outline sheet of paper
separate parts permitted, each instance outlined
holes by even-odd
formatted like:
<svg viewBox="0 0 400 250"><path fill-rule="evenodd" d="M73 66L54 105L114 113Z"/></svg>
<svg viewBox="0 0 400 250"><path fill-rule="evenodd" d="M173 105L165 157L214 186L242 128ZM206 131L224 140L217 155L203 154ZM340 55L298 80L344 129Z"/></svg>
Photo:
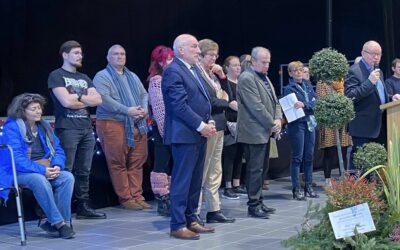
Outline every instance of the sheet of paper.
<svg viewBox="0 0 400 250"><path fill-rule="evenodd" d="M296 109L294 106L294 105L298 100L295 94L293 93L290 94L278 100L281 106L286 118L288 122L289 123L298 119L305 116L304 110L302 108Z"/></svg>
<svg viewBox="0 0 400 250"><path fill-rule="evenodd" d="M355 227L357 227L357 233L364 233L376 230L369 208L368 203L364 203L355 206L333 212L329 213L329 217L336 239L340 239L342 238L354 236Z"/></svg>

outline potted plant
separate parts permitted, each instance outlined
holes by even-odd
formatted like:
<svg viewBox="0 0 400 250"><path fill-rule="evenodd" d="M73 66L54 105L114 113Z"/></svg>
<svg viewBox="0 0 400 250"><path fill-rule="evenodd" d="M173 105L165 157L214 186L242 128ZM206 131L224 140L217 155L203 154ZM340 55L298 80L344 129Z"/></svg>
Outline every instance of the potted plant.
<svg viewBox="0 0 400 250"><path fill-rule="evenodd" d="M345 177L338 181L333 181L332 186L327 188L327 195L328 199L325 206L321 208L320 204L313 205L309 203L307 212L302 227L296 235L282 242L286 247L291 247L298 250L323 249L353 249L386 250L400 249L400 138L400 134L395 125L393 131L393 136L389 143L389 149L388 162L387 166L381 165L372 167L368 170L357 180L350 176ZM328 213L359 204L364 202L368 203L376 227L375 231L367 233L357 233L352 237L336 240L330 223ZM375 181L369 182L363 178L374 171L376 171L378 176L382 181L380 188ZM382 154L381 147L372 144L372 148L377 153ZM365 157L364 161L370 164L372 157ZM365 150L368 150L371 146L365 145ZM313 223L314 220L318 220L318 223Z"/></svg>
<svg viewBox="0 0 400 250"><path fill-rule="evenodd" d="M334 49L330 48L325 48L313 54L309 62L309 67L311 76L317 81L321 81L328 84L333 84L334 82L343 80L346 75L348 71L349 67L346 57L341 53Z"/></svg>
<svg viewBox="0 0 400 250"><path fill-rule="evenodd" d="M398 223L400 222L400 178L399 180L400 172L400 136L398 131L397 126L393 126L393 138L389 142L389 147L388 162L387 166L383 165L379 165L371 168L362 175L361 179L365 178L369 174L375 171L378 176L382 182L383 189L388 203L388 207L392 217L392 219Z"/></svg>
<svg viewBox="0 0 400 250"><path fill-rule="evenodd" d="M354 106L352 100L343 95L343 80L348 71L349 66L345 56L332 48L324 48L313 55L309 62L310 74L318 83L327 84L330 90L326 95L320 97L316 104L314 111L314 114L320 127L327 129L334 129L335 141L337 149L341 175L344 173L344 168L339 130L345 131L344 126L354 118Z"/></svg>
<svg viewBox="0 0 400 250"><path fill-rule="evenodd" d="M367 171L371 168L379 165L383 165L386 164L387 158L387 152L384 146L378 143L372 142L371 143L367 143L357 149L356 153L354 153L353 158L353 162L355 167L359 168L362 172L366 172Z"/></svg>
<svg viewBox="0 0 400 250"><path fill-rule="evenodd" d="M369 182L365 180L357 180L351 176L345 176L337 181L332 181L332 186L326 188L328 200L323 208L320 204L313 205L311 201L308 204L308 209L301 227L297 234L282 242L283 245L298 250L327 249L325 250L342 249L373 249L377 250L388 249L400 249L400 244L396 241L399 229L388 224L386 220L385 213L387 206L378 189L375 182ZM329 213L342 209L354 206L366 202L368 203L372 217L376 226L376 231L364 234L358 233L355 236L342 239L336 239L329 219Z"/></svg>

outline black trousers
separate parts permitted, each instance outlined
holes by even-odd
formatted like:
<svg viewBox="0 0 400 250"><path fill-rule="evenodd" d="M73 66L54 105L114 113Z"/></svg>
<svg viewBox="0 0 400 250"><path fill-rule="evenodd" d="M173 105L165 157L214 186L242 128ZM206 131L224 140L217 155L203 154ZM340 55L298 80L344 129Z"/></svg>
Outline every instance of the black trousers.
<svg viewBox="0 0 400 250"><path fill-rule="evenodd" d="M336 146L332 146L334 147L328 147L323 149L323 161L324 177L327 178L331 178L331 170L339 166L339 160ZM342 156L344 165L344 169L347 169L347 147L342 147Z"/></svg>
<svg viewBox="0 0 400 250"><path fill-rule="evenodd" d="M230 145L223 148L222 156L223 158L223 172L224 182L231 182L233 178L234 179L240 179L241 175L242 166L243 148L243 144L239 143L237 143Z"/></svg>
<svg viewBox="0 0 400 250"><path fill-rule="evenodd" d="M269 157L270 141L266 144L243 144L244 148L246 163L246 186L248 194L248 201L247 205L251 207L255 207L261 205L263 200L262 189L263 181L265 176L268 169L267 161L269 161Z"/></svg>
<svg viewBox="0 0 400 250"><path fill-rule="evenodd" d="M95 143L95 139L93 133L93 129L55 129L55 132L60 141L60 143L65 152L66 158L65 169L69 171L73 174L75 178L74 193L75 198L81 203L89 200L89 180L94 150Z"/></svg>
<svg viewBox="0 0 400 250"><path fill-rule="evenodd" d="M163 139L160 134L156 125L152 125L152 135L154 146L154 158L153 171L159 173L166 173L167 175L171 175L171 163L170 165L171 157L171 147L168 145L163 144Z"/></svg>

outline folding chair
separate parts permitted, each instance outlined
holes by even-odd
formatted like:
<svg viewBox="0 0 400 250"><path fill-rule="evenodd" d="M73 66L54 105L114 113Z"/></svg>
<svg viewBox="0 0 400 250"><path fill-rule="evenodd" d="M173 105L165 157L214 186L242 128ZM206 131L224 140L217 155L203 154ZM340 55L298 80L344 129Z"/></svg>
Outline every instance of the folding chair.
<svg viewBox="0 0 400 250"><path fill-rule="evenodd" d="M12 170L14 186L12 187L0 187L0 191L7 190L12 190L15 194L17 209L19 227L20 229L21 245L24 246L26 245L26 240L25 223L22 206L21 190L18 185L16 169L14 160L14 156L12 148L9 145L5 144L0 144L0 149L8 149L8 150L10 154Z"/></svg>

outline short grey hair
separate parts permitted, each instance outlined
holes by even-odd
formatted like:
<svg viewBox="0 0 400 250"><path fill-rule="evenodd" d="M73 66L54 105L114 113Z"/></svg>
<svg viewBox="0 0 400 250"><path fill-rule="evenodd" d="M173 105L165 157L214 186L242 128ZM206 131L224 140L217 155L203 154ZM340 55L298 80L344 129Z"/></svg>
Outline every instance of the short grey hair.
<svg viewBox="0 0 400 250"><path fill-rule="evenodd" d="M175 56L180 58L180 56L179 49L186 44L188 38L191 37L196 38L192 35L188 34L182 34L178 36L177 36L174 41L173 44L173 49Z"/></svg>
<svg viewBox="0 0 400 250"><path fill-rule="evenodd" d="M111 55L111 51L116 48L121 48L125 50L124 47L119 44L115 44L113 45L109 48L107 53L107 57Z"/></svg>
<svg viewBox="0 0 400 250"><path fill-rule="evenodd" d="M270 54L270 51L266 48L260 46L256 46L258 47L255 47L252 49L251 56L252 59L256 60L258 59L261 52L268 52L266 53Z"/></svg>

